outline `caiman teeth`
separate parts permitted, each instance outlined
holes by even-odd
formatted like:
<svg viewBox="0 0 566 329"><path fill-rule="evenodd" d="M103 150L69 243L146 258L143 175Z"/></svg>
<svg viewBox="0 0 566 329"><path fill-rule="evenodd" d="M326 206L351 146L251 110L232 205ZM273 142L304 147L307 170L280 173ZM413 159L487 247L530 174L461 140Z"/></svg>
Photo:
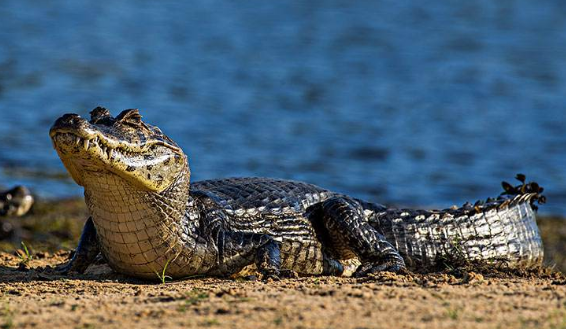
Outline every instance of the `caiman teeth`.
<svg viewBox="0 0 566 329"><path fill-rule="evenodd" d="M101 153L108 157L108 159L114 158L121 154L128 156L136 155L150 150L153 146L158 145L167 147L175 151L179 151L179 148L160 141L147 143L143 145L127 145L129 144L103 139L101 136L95 135L91 137L81 137L71 133L61 133L52 135L53 140L62 143L74 143L78 148L82 144L82 148L86 151L94 147L101 149ZM119 152L119 154L113 154L114 151Z"/></svg>

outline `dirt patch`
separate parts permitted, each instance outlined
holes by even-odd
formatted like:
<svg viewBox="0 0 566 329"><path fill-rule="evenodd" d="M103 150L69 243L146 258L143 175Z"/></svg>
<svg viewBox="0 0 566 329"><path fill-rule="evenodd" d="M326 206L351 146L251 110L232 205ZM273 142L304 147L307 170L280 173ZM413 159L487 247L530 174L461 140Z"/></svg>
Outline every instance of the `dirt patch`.
<svg viewBox="0 0 566 329"><path fill-rule="evenodd" d="M126 328L130 327L213 328L391 328L566 328L566 280L563 275L544 268L518 271L472 266L447 269L442 273L426 274L399 274L384 273L361 279L326 277L287 279L267 283L237 279L199 278L161 284L135 280L114 273L104 264L92 265L84 275L60 276L48 268L65 261L75 246L87 213L82 200L46 202L40 200L28 215L21 219L11 218L0 221L8 229L0 239L0 328ZM546 264L560 270L566 269L564 218L542 218L539 223L545 244Z"/></svg>
<svg viewBox="0 0 566 329"><path fill-rule="evenodd" d="M412 274L400 275L385 273L362 279L327 277L302 278L268 282L205 278L193 279L162 284L134 280L115 274L105 265L91 266L86 274L67 277L55 275L45 266L52 266L65 260L68 253L49 254L45 253L21 265L23 258L11 254L0 253L0 327L5 328L33 327L44 328L73 328L176 327L191 328L214 327L239 328L383 328L394 327L417 328L525 328L561 328L566 326L566 282L560 274L547 275L542 278L513 277L507 278L493 278L472 271L460 276L443 273L426 275Z"/></svg>

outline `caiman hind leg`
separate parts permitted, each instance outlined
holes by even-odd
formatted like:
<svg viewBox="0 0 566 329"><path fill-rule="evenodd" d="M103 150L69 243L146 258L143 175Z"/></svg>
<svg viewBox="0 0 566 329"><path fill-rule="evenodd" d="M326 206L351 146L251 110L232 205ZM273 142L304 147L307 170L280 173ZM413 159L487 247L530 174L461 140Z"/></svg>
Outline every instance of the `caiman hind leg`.
<svg viewBox="0 0 566 329"><path fill-rule="evenodd" d="M94 263L96 258L100 252L100 247L97 238L96 230L91 216L89 217L85 223L78 245L71 260L68 263L60 265L56 268L56 271L63 274L66 274L71 271L75 272L82 273L88 268L88 266Z"/></svg>
<svg viewBox="0 0 566 329"><path fill-rule="evenodd" d="M322 205L322 220L328 234L333 244L332 248L339 258L349 257L353 252L361 261L361 265L354 274L354 276L364 276L370 273L385 271L397 272L405 268L405 264L403 259L393 245L387 241L385 237L369 224L362 207L357 201L344 197L337 197L326 200Z"/></svg>

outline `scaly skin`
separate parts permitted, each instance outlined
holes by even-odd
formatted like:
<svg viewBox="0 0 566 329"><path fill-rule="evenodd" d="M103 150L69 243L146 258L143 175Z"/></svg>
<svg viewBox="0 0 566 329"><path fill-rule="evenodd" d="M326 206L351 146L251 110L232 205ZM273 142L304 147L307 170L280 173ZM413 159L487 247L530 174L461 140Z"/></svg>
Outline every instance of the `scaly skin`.
<svg viewBox="0 0 566 329"><path fill-rule="evenodd" d="M91 216L87 222L75 256L61 271L84 271L100 251L114 270L136 277L153 279L164 270L169 277L180 278L199 274L225 276L236 273L248 265L254 265L266 277L277 277L295 272L301 275L363 275L379 271L399 271L407 266L425 270L446 259L493 260L513 266L539 264L542 259L542 247L533 211L533 201L540 200L538 184L522 184L523 189L508 187L509 196L493 200L485 204L435 212L391 209L336 193L307 183L263 178L236 178L191 183L187 158L178 146L158 129L144 123L137 110L126 110L114 119L106 109L98 108L91 112L90 122L72 114L65 115L56 121L50 132L56 150L75 181L85 189L85 197Z"/></svg>
<svg viewBox="0 0 566 329"><path fill-rule="evenodd" d="M501 198L489 203L469 209L446 210L437 212L389 209L384 212L374 215L373 225L380 228L401 254L410 268L421 269L434 268L439 261L463 260L490 261L504 262L512 266L535 266L541 264L543 257L542 243L536 222L535 214L531 202L539 195L533 193Z"/></svg>

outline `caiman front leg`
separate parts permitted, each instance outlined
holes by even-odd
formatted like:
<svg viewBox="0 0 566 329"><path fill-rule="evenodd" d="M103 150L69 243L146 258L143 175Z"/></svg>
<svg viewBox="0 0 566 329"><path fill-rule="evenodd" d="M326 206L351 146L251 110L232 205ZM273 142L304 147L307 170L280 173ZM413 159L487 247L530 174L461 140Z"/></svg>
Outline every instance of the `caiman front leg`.
<svg viewBox="0 0 566 329"><path fill-rule="evenodd" d="M211 269L208 274L214 275L227 276L238 272L246 266L250 265L255 263L259 272L261 273L264 279L271 278L277 279L280 274L281 257L280 256L280 246L271 236L264 234L249 233L228 231L221 229L216 236L216 245L217 249L216 266Z"/></svg>
<svg viewBox="0 0 566 329"><path fill-rule="evenodd" d="M271 278L277 279L281 272L280 268L281 264L280 244L274 240L272 236L266 234L246 232L236 232L229 229L229 219L227 215L223 210L215 196L210 194L197 192L193 194L201 203L201 236L213 246L213 251L216 255L215 264L206 273L210 275L221 276L228 276L236 273L248 265L255 264L258 270L262 275L264 279Z"/></svg>
<svg viewBox="0 0 566 329"><path fill-rule="evenodd" d="M347 255L352 252L361 259L362 264L353 275L356 276L364 276L368 274L383 271L397 272L405 269L405 264L403 259L395 248L386 238L370 225L367 219L364 215L364 211L362 207L357 201L344 197L337 197L326 200L322 205L322 218L324 225L334 244L333 249L339 254Z"/></svg>
<svg viewBox="0 0 566 329"><path fill-rule="evenodd" d="M100 247L97 238L96 230L91 216L89 217L85 223L78 245L71 260L68 263L59 265L56 269L56 271L63 274L67 274L71 271L81 273L83 273L95 260L100 251Z"/></svg>

